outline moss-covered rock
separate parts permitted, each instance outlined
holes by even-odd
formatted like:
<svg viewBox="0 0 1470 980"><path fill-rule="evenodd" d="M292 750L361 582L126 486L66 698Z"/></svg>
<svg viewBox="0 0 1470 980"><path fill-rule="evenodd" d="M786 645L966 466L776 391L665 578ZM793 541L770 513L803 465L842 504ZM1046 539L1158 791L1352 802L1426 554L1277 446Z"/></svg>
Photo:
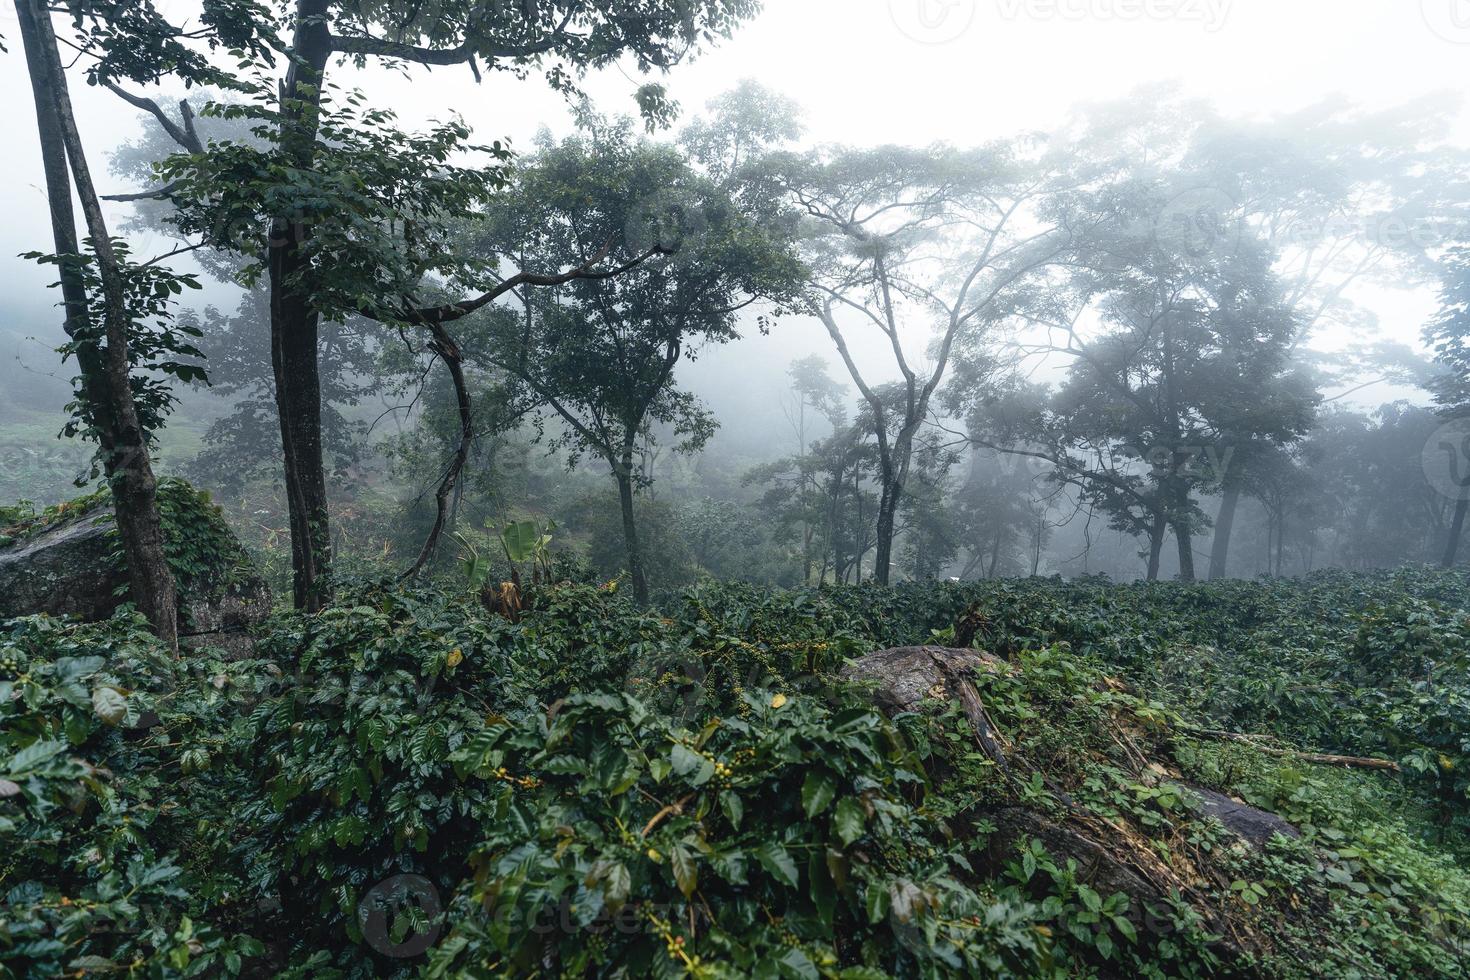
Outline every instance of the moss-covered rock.
<svg viewBox="0 0 1470 980"><path fill-rule="evenodd" d="M129 597L125 560L119 544L109 495L104 491L38 513L11 513L16 519L0 535L0 619L42 613L93 621L109 618ZM181 633L198 643L218 643L230 648L243 645L232 640L269 615L273 604L270 590L229 528L217 506L182 480L164 479L158 487L169 562L174 571L179 592Z"/></svg>

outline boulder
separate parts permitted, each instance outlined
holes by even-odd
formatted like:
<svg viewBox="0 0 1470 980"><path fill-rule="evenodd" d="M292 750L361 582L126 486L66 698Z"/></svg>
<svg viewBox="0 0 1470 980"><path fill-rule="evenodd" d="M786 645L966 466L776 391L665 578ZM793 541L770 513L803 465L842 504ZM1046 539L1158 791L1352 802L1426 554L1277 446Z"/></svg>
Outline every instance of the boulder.
<svg viewBox="0 0 1470 980"><path fill-rule="evenodd" d="M0 619L43 613L55 616L75 616L87 621L108 618L121 601L114 593L121 580L109 557L112 550L108 537L112 522L110 512L88 515L41 531L0 550Z"/></svg>
<svg viewBox="0 0 1470 980"><path fill-rule="evenodd" d="M76 617L85 621L106 620L126 599L127 575L116 553L112 508L104 503L82 510L56 523L28 528L27 533L0 547L0 619L39 614ZM248 630L268 617L273 605L271 592L265 581L243 561L244 549L230 536L234 559L229 568L209 569L178 581L181 642L190 647L214 646L236 655L249 655Z"/></svg>
<svg viewBox="0 0 1470 980"><path fill-rule="evenodd" d="M842 676L849 681L873 685L873 699L881 710L890 715L917 710L924 700L957 701L970 723L979 747L1003 773L1010 774L1007 753L972 681L978 671L1002 671L1010 669L1006 663L992 655L975 650L927 646L892 649L875 653L855 661L843 669Z"/></svg>
<svg viewBox="0 0 1470 980"><path fill-rule="evenodd" d="M1257 849L1263 849L1277 834L1293 839L1301 837L1301 832L1288 821L1276 814L1256 808L1215 791L1188 784L1182 784L1200 799L1200 812L1216 819L1228 830Z"/></svg>
<svg viewBox="0 0 1470 980"><path fill-rule="evenodd" d="M915 711L925 699L948 700L957 679L972 676L976 670L1009 670L1004 661L990 654L971 649L960 649L935 646L917 646L891 649L870 654L852 662L843 669L842 676L850 681L875 683L873 694L875 702L886 714Z"/></svg>

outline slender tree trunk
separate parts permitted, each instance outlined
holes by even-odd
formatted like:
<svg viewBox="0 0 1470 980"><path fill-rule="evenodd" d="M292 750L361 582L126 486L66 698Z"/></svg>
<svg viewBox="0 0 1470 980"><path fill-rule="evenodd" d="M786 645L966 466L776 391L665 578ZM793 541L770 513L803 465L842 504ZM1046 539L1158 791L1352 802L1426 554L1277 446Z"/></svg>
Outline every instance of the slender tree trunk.
<svg viewBox="0 0 1470 980"><path fill-rule="evenodd" d="M1031 568L1031 577L1036 577L1039 571L1039 565L1043 546L1044 512L1037 517L1037 522L1033 532L1033 558Z"/></svg>
<svg viewBox="0 0 1470 980"><path fill-rule="evenodd" d="M895 535L896 516L902 493L902 485L895 479L886 479L881 491L877 518L874 565L874 577L878 584L885 586L889 584L893 540Z"/></svg>
<svg viewBox="0 0 1470 980"><path fill-rule="evenodd" d="M1230 541L1233 530L1233 526L1241 495L1241 487L1234 481L1228 481L1224 487L1220 504L1215 523L1214 538L1212 543L1209 573L1209 580L1214 581L1225 578L1228 572L1228 561Z"/></svg>
<svg viewBox="0 0 1470 980"><path fill-rule="evenodd" d="M989 563L986 576L987 579L995 579L1003 541L1003 528L998 528L991 552Z"/></svg>
<svg viewBox="0 0 1470 980"><path fill-rule="evenodd" d="M814 536L814 530L810 523L805 522L803 532L803 585L810 585L813 561L812 554L812 548Z"/></svg>
<svg viewBox="0 0 1470 980"><path fill-rule="evenodd" d="M296 607L309 611L319 611L331 598L332 545L321 433L321 403L318 350L319 316L301 279L308 270L302 248L311 238L311 227L298 215L286 214L274 218L267 265L271 297L272 368L282 441L284 472L293 551L293 594ZM288 99L281 138L301 166L310 169L314 155L321 84L331 51L328 24L329 0L299 0L292 52L294 58L283 85Z"/></svg>
<svg viewBox="0 0 1470 980"><path fill-rule="evenodd" d="M129 322L122 277L72 113L68 89L48 9L38 0L15 0L34 98L56 250L59 255L80 255L67 170L68 159L94 250L102 283L105 350L100 358L93 338L79 344L78 362L83 374L82 390L95 416L106 475L114 501L117 525L128 568L131 596L164 643L176 650L178 603L173 575L167 563L154 477L146 437L133 396L128 348ZM67 332L72 337L89 332L90 302L76 270L63 267L61 275Z"/></svg>
<svg viewBox="0 0 1470 980"><path fill-rule="evenodd" d="M629 448L614 466L615 474L618 485L627 562L636 602L641 606L647 606L651 600L643 563L643 557L636 527L634 491L632 472L632 454Z"/></svg>
<svg viewBox="0 0 1470 980"><path fill-rule="evenodd" d="M429 347L447 367L455 393L457 412L460 425L459 439L436 493L436 513L434 522L415 562L401 577L407 579L417 576L427 565L433 556L444 531L449 525L452 512L457 512L459 496L463 489L461 478L474 442L473 411L467 383L463 369L463 356L458 346L440 323L426 324L433 338ZM451 507L451 495L455 501Z"/></svg>
<svg viewBox="0 0 1470 980"><path fill-rule="evenodd" d="M1178 576L1181 581L1193 583L1196 579L1193 540L1193 526L1190 517L1192 506L1188 485L1183 478L1175 476L1170 479L1170 506L1173 516L1170 522L1175 535L1179 566Z"/></svg>
<svg viewBox="0 0 1470 980"><path fill-rule="evenodd" d="M1180 521L1173 525L1175 534L1180 566L1179 577L1182 582L1196 582L1192 533L1192 529L1187 521Z"/></svg>
<svg viewBox="0 0 1470 980"><path fill-rule="evenodd" d="M1465 498L1457 502L1442 561L1443 568L1453 568L1457 561L1458 551L1467 515L1467 510L1470 510L1470 498Z"/></svg>
<svg viewBox="0 0 1470 980"><path fill-rule="evenodd" d="M1284 547L1285 515L1284 511L1276 518L1276 535L1275 568L1274 574L1278 578L1282 577L1284 566Z"/></svg>
<svg viewBox="0 0 1470 980"><path fill-rule="evenodd" d="M1161 512L1154 516L1154 520L1149 533L1149 553L1146 580L1152 582L1157 581L1159 577L1163 544L1167 525L1165 515Z"/></svg>

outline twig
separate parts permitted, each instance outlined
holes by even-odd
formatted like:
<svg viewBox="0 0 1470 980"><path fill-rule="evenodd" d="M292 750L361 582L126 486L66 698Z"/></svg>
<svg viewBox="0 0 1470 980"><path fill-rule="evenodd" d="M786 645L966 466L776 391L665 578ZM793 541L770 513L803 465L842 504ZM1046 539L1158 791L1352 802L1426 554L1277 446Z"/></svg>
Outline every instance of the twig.
<svg viewBox="0 0 1470 980"><path fill-rule="evenodd" d="M675 803L666 806L655 814L648 822L640 833L640 837L646 838L653 829L668 816L682 814L684 806L697 795L691 792Z"/></svg>

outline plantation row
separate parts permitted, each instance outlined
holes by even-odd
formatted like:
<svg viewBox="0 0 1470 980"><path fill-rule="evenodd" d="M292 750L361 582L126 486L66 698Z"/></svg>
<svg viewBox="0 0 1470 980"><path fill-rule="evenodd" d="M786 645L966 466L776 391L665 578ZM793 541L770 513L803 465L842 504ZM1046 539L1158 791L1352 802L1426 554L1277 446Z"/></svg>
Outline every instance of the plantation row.
<svg viewBox="0 0 1470 980"><path fill-rule="evenodd" d="M846 977L1004 974L1022 976L1462 976L1469 946L1470 655L1464 573L1408 571L1202 586L1042 580L781 591L717 584L666 597L656 612L640 612L613 588L568 584L533 589L515 622L456 595L360 585L319 615L279 614L260 632L253 660L170 655L136 618L84 626L38 616L6 623L0 652L0 967L22 977L123 970L138 975L530 975ZM979 732L950 689L890 718L867 690L838 676L845 663L886 647L965 642L996 656L970 678L992 730ZM1199 801L1215 790L1218 805L1272 817L1260 839L1228 830ZM1399 770L1310 763L1300 751L1379 759ZM980 750L989 734L1005 754Z"/></svg>

